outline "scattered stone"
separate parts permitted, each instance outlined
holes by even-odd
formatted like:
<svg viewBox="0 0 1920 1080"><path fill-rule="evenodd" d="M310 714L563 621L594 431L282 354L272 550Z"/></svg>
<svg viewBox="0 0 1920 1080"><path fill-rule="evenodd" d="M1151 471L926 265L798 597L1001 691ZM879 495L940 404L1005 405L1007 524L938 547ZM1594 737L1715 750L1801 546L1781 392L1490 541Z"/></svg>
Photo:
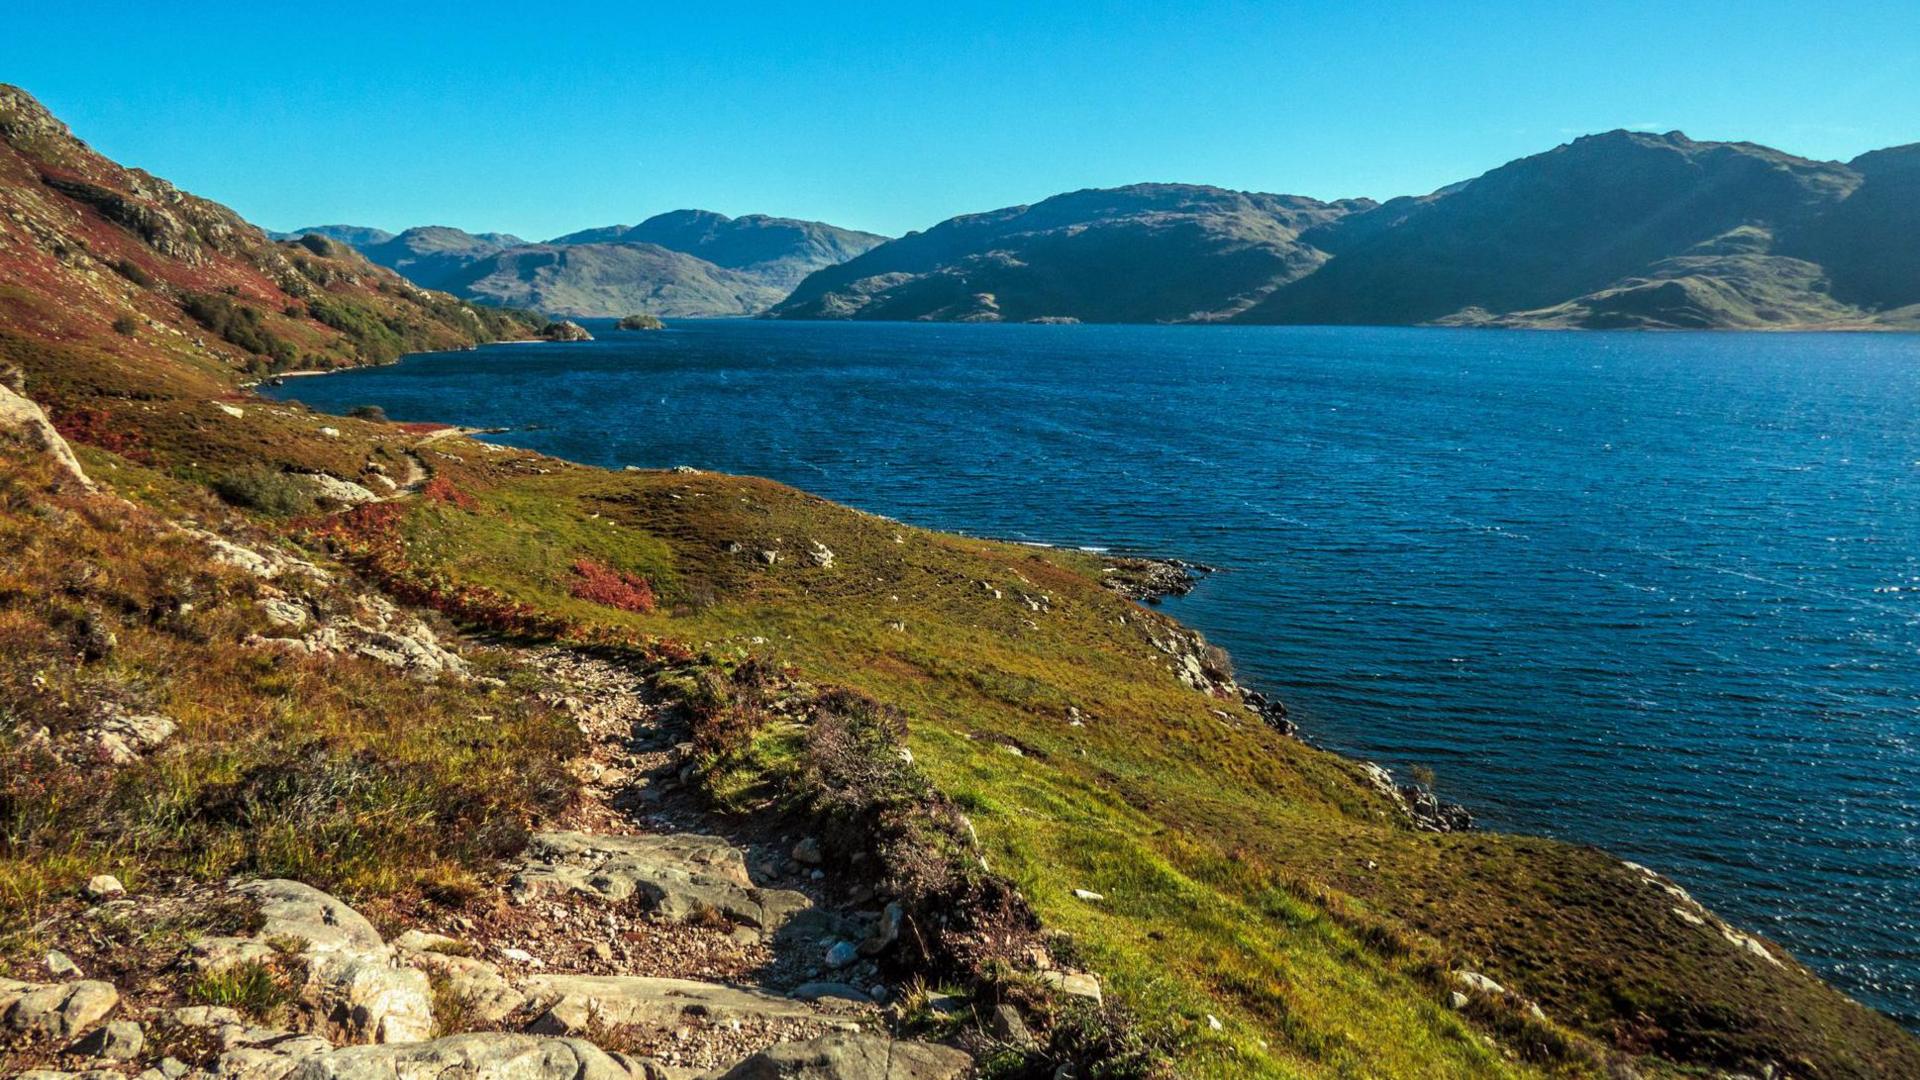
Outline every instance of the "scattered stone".
<svg viewBox="0 0 1920 1080"><path fill-rule="evenodd" d="M75 1051L93 1057L119 1061L132 1061L139 1057L145 1043L144 1032L140 1024L132 1021L122 1020L109 1022L81 1039L74 1047Z"/></svg>
<svg viewBox="0 0 1920 1080"><path fill-rule="evenodd" d="M341 434L339 429L329 426L323 426L317 430L321 436L329 438L339 438Z"/></svg>
<svg viewBox="0 0 1920 1080"><path fill-rule="evenodd" d="M1073 890L1073 895L1078 899L1087 902L1103 902L1106 898L1103 894L1089 890L1077 888Z"/></svg>
<svg viewBox="0 0 1920 1080"><path fill-rule="evenodd" d="M85 888L85 893L90 899L103 900L124 896L127 890L116 877L110 874L100 874L90 878Z"/></svg>
<svg viewBox="0 0 1920 1080"><path fill-rule="evenodd" d="M0 1029L28 1037L64 1041L69 1040L101 1021L119 1004L119 994L111 984L94 979L48 985L34 984L0 979Z"/></svg>
<svg viewBox="0 0 1920 1080"><path fill-rule="evenodd" d="M809 557L815 566L822 568L831 568L835 561L835 555L827 546L817 541L812 541Z"/></svg>
<svg viewBox="0 0 1920 1080"><path fill-rule="evenodd" d="M904 910L901 904L896 901L889 903L884 907L872 933L862 942L859 948L860 953L865 956L874 956L883 952L898 940L904 917Z"/></svg>
<svg viewBox="0 0 1920 1080"><path fill-rule="evenodd" d="M769 566L773 566L779 561L780 553L775 550L763 550L759 552L759 556L762 562Z"/></svg>
<svg viewBox="0 0 1920 1080"><path fill-rule="evenodd" d="M63 952L56 950L50 950L45 957L45 963L48 970L57 979L79 978L84 974L77 964Z"/></svg>
<svg viewBox="0 0 1920 1080"><path fill-rule="evenodd" d="M792 849L791 854L795 861L807 866L819 866L823 860L822 853L818 840L812 837L805 837L796 843Z"/></svg>
<svg viewBox="0 0 1920 1080"><path fill-rule="evenodd" d="M838 969L847 967L854 963L860 956L858 947L850 941L841 940L834 943L828 948L825 954L825 962L829 968Z"/></svg>
<svg viewBox="0 0 1920 1080"><path fill-rule="evenodd" d="M94 763L102 762L116 766L128 765L154 751L178 730L172 719L157 715L133 715L115 712L95 724L63 738L58 750L64 758L77 762Z"/></svg>
<svg viewBox="0 0 1920 1080"><path fill-rule="evenodd" d="M790 996L797 1000L815 1002L825 999L841 999L863 1003L870 1001L870 995L856 987L842 983L828 982L809 982L799 986L790 992Z"/></svg>
<svg viewBox="0 0 1920 1080"><path fill-rule="evenodd" d="M1207 1014L1206 1019L1209 1030L1216 1032L1224 1030L1224 1025L1214 1014Z"/></svg>
<svg viewBox="0 0 1920 1080"><path fill-rule="evenodd" d="M301 605L284 599L268 598L260 601L259 606L262 612L274 626L296 631L304 629L311 620L306 608Z"/></svg>
<svg viewBox="0 0 1920 1080"><path fill-rule="evenodd" d="M1485 976L1471 971L1456 970L1451 973L1452 980L1457 984L1471 991L1490 996L1505 996L1508 990L1500 984Z"/></svg>
<svg viewBox="0 0 1920 1080"><path fill-rule="evenodd" d="M1452 1008L1456 1010L1462 1010L1466 1008L1470 1001L1467 995L1457 990L1449 992L1449 1003Z"/></svg>
<svg viewBox="0 0 1920 1080"><path fill-rule="evenodd" d="M224 403L216 402L216 406L220 411L229 416L236 419L244 417L245 413L243 409L239 407Z"/></svg>
<svg viewBox="0 0 1920 1080"><path fill-rule="evenodd" d="M1037 1041L1026 1024L1017 1007L1009 1003L1003 1003L995 1007L989 1019L989 1031L997 1041L1022 1049L1034 1047Z"/></svg>
<svg viewBox="0 0 1920 1080"><path fill-rule="evenodd" d="M1038 974L1041 982L1067 995L1085 998L1096 1003L1101 1003L1103 996L1098 978L1092 974L1057 971L1043 971Z"/></svg>

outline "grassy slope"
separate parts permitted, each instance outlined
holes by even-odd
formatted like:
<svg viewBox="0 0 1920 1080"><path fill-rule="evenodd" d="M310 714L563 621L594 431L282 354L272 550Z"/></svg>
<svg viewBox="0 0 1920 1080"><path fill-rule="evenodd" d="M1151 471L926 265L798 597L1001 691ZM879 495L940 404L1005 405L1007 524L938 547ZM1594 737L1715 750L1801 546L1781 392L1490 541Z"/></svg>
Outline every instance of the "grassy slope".
<svg viewBox="0 0 1920 1080"><path fill-rule="evenodd" d="M1505 1050L1560 1045L1556 1028L1491 1016L1511 1036L1494 1052L1443 1004L1442 966L1468 966L1540 1000L1555 1021L1633 1052L1728 1066L1763 1060L1816 1062L1822 1075L1887 1075L1920 1067L1913 1041L1889 1022L1840 997L1796 965L1775 967L1675 918L1670 898L1601 853L1542 840L1484 834L1440 836L1407 830L1343 760L1283 737L1177 683L1143 631L1157 617L1103 590L1084 574L1083 556L941 536L847 510L767 481L704 475L602 472L465 443L429 464L480 501L478 509L421 508L407 526L416 560L578 619L621 622L696 644L770 649L817 679L853 685L910 710L917 758L972 815L996 868L1013 876L1049 923L1077 933L1122 994L1183 1049L1194 1075L1494 1075L1523 1069ZM570 598L567 566L581 554L653 578L666 602L661 615L620 616ZM1579 1050L1541 1055L1541 1064L1582 1071ZM833 567L816 567L804 556L816 540L836 553ZM1073 900L1075 887L1106 893L1103 905ZM1227 1021L1223 1034L1208 1033L1206 1013ZM1085 728L1067 723L1069 705L1088 717ZM1024 597L1048 597L1045 612L1031 611Z"/></svg>
<svg viewBox="0 0 1920 1080"><path fill-rule="evenodd" d="M1083 557L931 534L857 513L766 481L706 475L612 473L452 439L418 451L426 464L475 504L421 499L407 504L408 557L455 583L478 583L583 621L630 626L692 643L770 651L816 680L857 686L907 709L920 762L970 812L995 868L1014 878L1049 922L1077 934L1092 962L1196 1076L1465 1076L1596 1071L1584 1039L1695 1064L1784 1063L1795 1073L1842 1076L1920 1075L1915 1041L1790 963L1779 968L1675 920L1668 897L1598 853L1526 838L1416 834L1341 760L1288 739L1176 682L1148 636L1169 631L1156 617L1098 587ZM496 726L500 706L370 673L265 669L232 644L248 627L250 597L148 521L99 519L51 502L11 458L0 609L20 636L9 656L9 739L52 716L34 678L72 651L33 650L69 631L68 599L112 613L122 641L107 666L58 672L80 702L99 684L186 719L186 767L145 800L140 773L106 796L86 791L59 805L77 817L39 821L39 797L6 799L8 915L27 913L83 870L109 865L128 873L297 872L361 898L416 894L485 853L433 850L445 833L524 826L550 796L535 779L565 751L533 709ZM355 476L401 464L413 440L395 426L336 420L254 400L236 388L255 359L192 323L178 305L184 290L220 289L308 354L344 363L382 358L389 336L341 331L279 306L334 270L325 292L414 348L457 344L483 335L461 312L338 253L312 252L315 274L277 269L308 256L218 229L220 209L192 202L195 240L162 259L149 236L47 191L36 171L50 161L127 192L150 182L81 154L15 106L0 122L14 154L0 156L0 193L21 216L1 219L0 349L88 452L95 475L172 517L218 513L195 482L259 464ZM338 754L389 778L307 834L274 817L273 782L237 817L201 785L274 770L324 786ZM665 602L659 615L623 615L571 598L568 566L582 555L652 578ZM1540 1000L1555 1023L1533 1023L1516 1008L1447 1009L1444 970L1468 965ZM160 593L183 575L216 604L176 626ZM144 285L112 268L122 259L150 265ZM110 327L130 307L144 319L129 336ZM830 568L806 557L814 540L836 553ZM1073 899L1075 887L1107 894L1099 905ZM425 723L394 727L402 706Z"/></svg>

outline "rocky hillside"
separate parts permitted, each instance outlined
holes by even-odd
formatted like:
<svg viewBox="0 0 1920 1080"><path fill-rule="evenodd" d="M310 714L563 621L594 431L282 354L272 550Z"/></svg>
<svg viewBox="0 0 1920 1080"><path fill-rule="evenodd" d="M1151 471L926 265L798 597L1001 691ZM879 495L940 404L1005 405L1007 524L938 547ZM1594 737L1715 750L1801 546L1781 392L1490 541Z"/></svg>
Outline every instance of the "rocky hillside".
<svg viewBox="0 0 1920 1080"><path fill-rule="evenodd" d="M1059 195L1036 204L959 217L880 246L857 258L809 276L772 314L785 318L924 319L966 321L1215 321L1237 316L1286 283L1313 273L1328 256L1300 239L1302 233L1372 207L1364 200L1328 204L1305 198L1228 191L1199 186L1150 184Z"/></svg>
<svg viewBox="0 0 1920 1080"><path fill-rule="evenodd" d="M1202 637L1135 599L1180 583L1176 568L950 536L867 515L768 481L680 470L608 472L472 439L456 428L320 415L247 389L274 361L229 337L291 342L295 361L366 362L393 344L445 347L482 316L311 238L275 245L221 209L99 160L17 91L3 99L0 414L0 1075L152 1079L466 1076L486 1080L1397 1077L1920 1076L1920 1042L1827 986L1777 945L1719 918L1661 875L1590 849L1480 831L1430 791L1314 747ZM312 317L315 303L359 333Z"/></svg>
<svg viewBox="0 0 1920 1080"><path fill-rule="evenodd" d="M414 228L395 236L376 229L351 226L323 226L286 235L316 233L354 246L375 263L395 270L420 285L484 303L521 306L552 315L617 317L637 312L668 318L756 315L778 301L811 272L849 259L884 242L886 238L817 222L753 215L735 218L697 209L661 214L635 225L617 225L579 231L538 245L500 233L471 234L445 227Z"/></svg>
<svg viewBox="0 0 1920 1080"><path fill-rule="evenodd" d="M645 243L698 257L723 268L740 271L785 294L813 271L843 263L887 241L886 237L816 222L756 215L734 218L704 210L678 210L654 216L634 226L618 225L582 231L549 241L556 245L616 243Z"/></svg>
<svg viewBox="0 0 1920 1080"><path fill-rule="evenodd" d="M1920 326L1920 269L1904 240L1920 208L1913 147L1882 151L1845 163L1811 161L1753 144L1697 142L1682 135L1618 131L1584 138L1422 197L1334 205L1313 220L1288 219L1274 260L1249 262L1241 243L1177 246L1133 226L1107 200L1125 192L1080 193L1037 204L1076 208L1073 216L1033 233L1018 210L958 218L813 276L774 314L802 318L1020 319L1063 317L1130 322L1207 321L1229 316L1243 322L1482 325L1581 328L1908 328ZM1250 218L1241 213L1219 232L1247 237Z"/></svg>
<svg viewBox="0 0 1920 1080"><path fill-rule="evenodd" d="M785 293L749 273L726 269L702 259L648 243L590 243L567 245L541 244L512 247L470 264L446 281L454 293L479 302L527 308L557 316L600 317L641 313L668 318L736 316L756 314L779 300Z"/></svg>

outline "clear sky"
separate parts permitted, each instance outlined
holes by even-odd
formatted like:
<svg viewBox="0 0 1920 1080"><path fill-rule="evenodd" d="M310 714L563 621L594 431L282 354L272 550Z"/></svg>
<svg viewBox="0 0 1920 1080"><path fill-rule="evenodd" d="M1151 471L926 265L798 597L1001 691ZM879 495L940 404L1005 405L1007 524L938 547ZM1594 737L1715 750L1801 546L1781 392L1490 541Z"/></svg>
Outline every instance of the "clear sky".
<svg viewBox="0 0 1920 1080"><path fill-rule="evenodd" d="M270 229L339 222L399 228L422 223L507 231L535 239L683 207L815 218L891 234L1076 188L1156 180L1333 197L1422 193L1584 133L1618 127L1680 129L1697 138L1753 140L1819 159L1920 140L1920 2L1903 2L1327 3L1158 2L1049 4L640 4L360 2L18 0L0 36L0 78L31 90L103 152L226 203Z"/></svg>

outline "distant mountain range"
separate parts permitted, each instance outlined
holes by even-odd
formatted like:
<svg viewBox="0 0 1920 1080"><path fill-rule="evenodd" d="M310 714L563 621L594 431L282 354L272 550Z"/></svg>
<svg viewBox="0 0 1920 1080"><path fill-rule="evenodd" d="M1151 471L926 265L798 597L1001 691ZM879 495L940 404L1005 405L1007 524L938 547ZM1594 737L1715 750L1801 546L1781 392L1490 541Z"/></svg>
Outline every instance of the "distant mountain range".
<svg viewBox="0 0 1920 1080"><path fill-rule="evenodd" d="M580 231L537 244L503 233L471 233L445 226L415 227L398 234L352 225L318 226L275 235L286 239L315 233L352 246L374 263L395 270L423 287L446 291L465 299L527 308L559 316L622 316L641 312L665 317L740 316L760 313L781 300L811 272L861 254L887 238L816 222L752 215L734 218L704 210L679 210L651 217L637 225L614 225Z"/></svg>
<svg viewBox="0 0 1920 1080"><path fill-rule="evenodd" d="M1583 138L1422 197L1334 202L1182 185L1151 184L1059 195L1035 204L958 217L814 272L770 313L785 319L1419 324L1585 328L1920 328L1920 144L1866 154L1849 163L1815 162L1754 144L1697 142L1682 135L1617 131Z"/></svg>

